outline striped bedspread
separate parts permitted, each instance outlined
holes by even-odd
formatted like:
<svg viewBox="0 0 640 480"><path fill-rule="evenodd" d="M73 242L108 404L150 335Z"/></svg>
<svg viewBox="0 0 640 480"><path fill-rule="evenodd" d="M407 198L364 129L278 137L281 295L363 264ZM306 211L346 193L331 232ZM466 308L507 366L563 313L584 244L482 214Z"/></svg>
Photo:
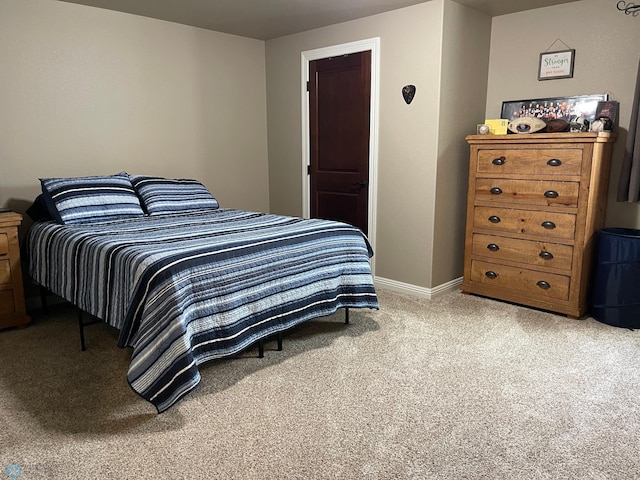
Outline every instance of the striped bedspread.
<svg viewBox="0 0 640 480"><path fill-rule="evenodd" d="M127 377L132 389L163 412L199 384L198 365L208 360L236 354L259 340L310 319L335 313L339 308L379 308L368 261L373 252L359 230L346 224L315 219L305 220L297 218L227 209L176 215L150 216L88 224L62 225L51 222L37 222L29 230L26 241L30 275L36 282L119 330L119 346L134 349Z"/></svg>

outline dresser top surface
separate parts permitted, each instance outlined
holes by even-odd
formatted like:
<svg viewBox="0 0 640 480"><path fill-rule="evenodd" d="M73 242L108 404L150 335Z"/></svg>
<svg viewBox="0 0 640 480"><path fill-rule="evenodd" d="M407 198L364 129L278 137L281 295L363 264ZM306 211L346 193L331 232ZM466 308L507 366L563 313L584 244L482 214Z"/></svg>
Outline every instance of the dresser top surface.
<svg viewBox="0 0 640 480"><path fill-rule="evenodd" d="M531 143L539 144L576 143L611 143L616 141L617 137L617 133L607 132L598 133L592 132L587 132L583 133L541 133L519 134L493 135L467 135L465 138L469 144L492 144L497 143L508 144L512 143L516 144Z"/></svg>

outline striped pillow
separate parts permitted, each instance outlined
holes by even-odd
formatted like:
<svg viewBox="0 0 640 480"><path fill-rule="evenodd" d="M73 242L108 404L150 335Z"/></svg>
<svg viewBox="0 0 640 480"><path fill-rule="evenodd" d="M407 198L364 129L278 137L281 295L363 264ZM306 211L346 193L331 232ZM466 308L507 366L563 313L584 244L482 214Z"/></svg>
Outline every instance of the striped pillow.
<svg viewBox="0 0 640 480"><path fill-rule="evenodd" d="M151 215L218 209L219 203L202 183L191 179L169 179L165 178L139 175L130 176L132 185L140 198L147 213Z"/></svg>
<svg viewBox="0 0 640 480"><path fill-rule="evenodd" d="M44 199L53 218L61 224L72 224L112 219L143 216L144 214L137 196L126 173L109 176L99 176L64 178L48 178L40 179Z"/></svg>

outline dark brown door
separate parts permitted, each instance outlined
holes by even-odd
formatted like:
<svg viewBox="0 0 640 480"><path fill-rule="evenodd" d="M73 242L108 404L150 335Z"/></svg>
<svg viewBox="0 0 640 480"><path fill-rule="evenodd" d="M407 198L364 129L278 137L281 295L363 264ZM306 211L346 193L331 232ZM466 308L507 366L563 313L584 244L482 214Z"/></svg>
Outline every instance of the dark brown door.
<svg viewBox="0 0 640 480"><path fill-rule="evenodd" d="M370 127L371 51L311 61L309 67L310 157L311 217L343 221L358 227L367 235L368 230L369 141Z"/></svg>

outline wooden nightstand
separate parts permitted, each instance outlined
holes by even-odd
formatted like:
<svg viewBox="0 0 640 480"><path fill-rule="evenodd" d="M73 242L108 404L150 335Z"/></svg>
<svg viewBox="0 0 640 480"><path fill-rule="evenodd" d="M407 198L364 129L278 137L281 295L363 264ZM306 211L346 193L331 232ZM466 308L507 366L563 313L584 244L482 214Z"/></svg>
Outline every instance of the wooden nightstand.
<svg viewBox="0 0 640 480"><path fill-rule="evenodd" d="M22 215L5 211L0 213L0 329L16 326L26 327L31 321L26 312L20 258L20 251L18 239L18 227L22 221Z"/></svg>

